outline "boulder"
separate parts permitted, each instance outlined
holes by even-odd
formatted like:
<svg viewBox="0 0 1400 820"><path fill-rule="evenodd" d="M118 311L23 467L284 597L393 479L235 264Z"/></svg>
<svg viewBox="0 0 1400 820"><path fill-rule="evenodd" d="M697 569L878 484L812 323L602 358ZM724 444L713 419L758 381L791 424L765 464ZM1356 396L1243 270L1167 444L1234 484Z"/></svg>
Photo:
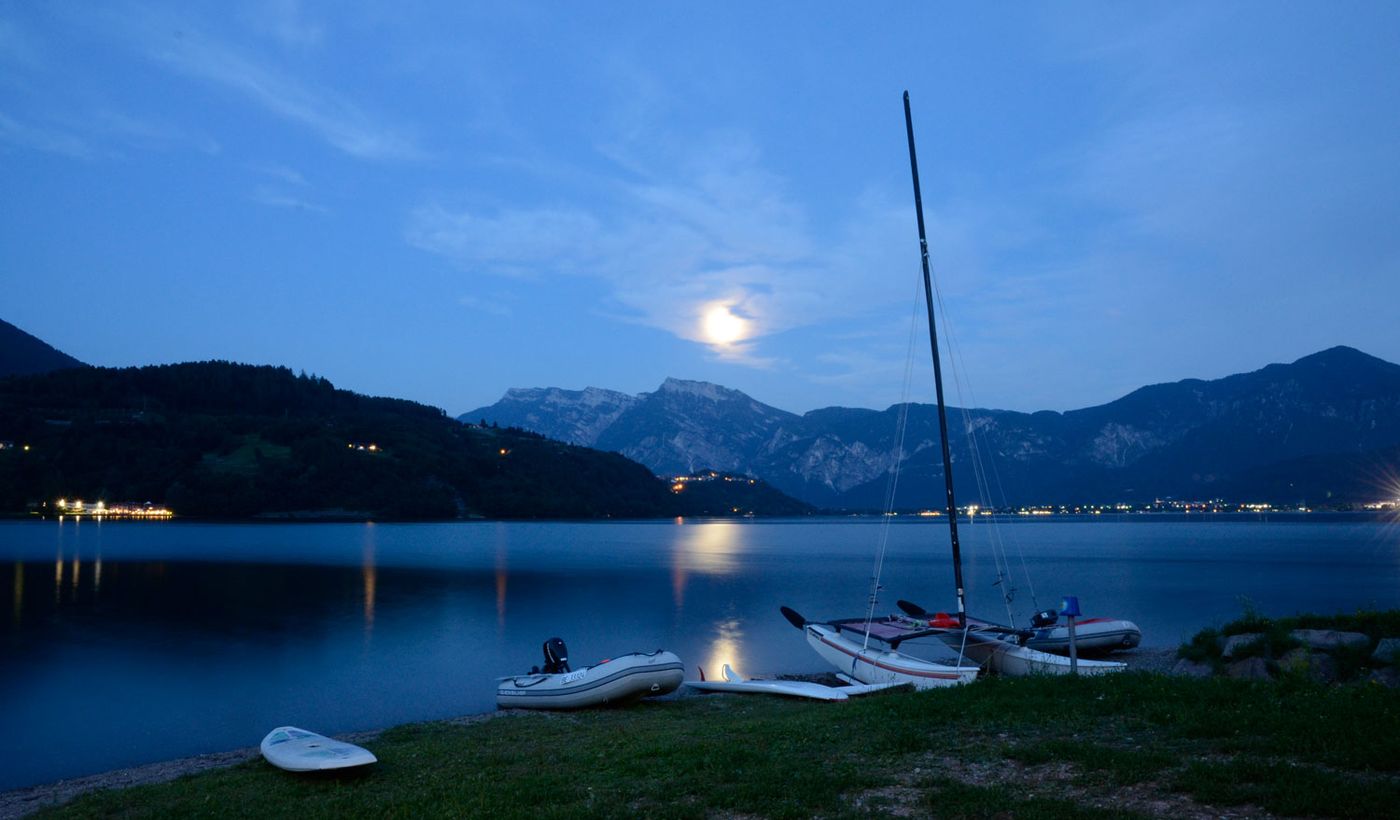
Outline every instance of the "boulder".
<svg viewBox="0 0 1400 820"><path fill-rule="evenodd" d="M1390 689L1400 689L1400 671L1393 667L1373 670L1367 679L1369 683L1380 685Z"/></svg>
<svg viewBox="0 0 1400 820"><path fill-rule="evenodd" d="M1263 639L1264 635L1261 633L1245 633L1228 637L1225 641L1222 650L1222 658L1227 659L1233 658L1236 652Z"/></svg>
<svg viewBox="0 0 1400 820"><path fill-rule="evenodd" d="M1379 664L1400 664L1400 638L1382 638L1371 656L1372 661Z"/></svg>
<svg viewBox="0 0 1400 820"><path fill-rule="evenodd" d="M1214 671L1212 666L1208 664L1193 661L1184 658L1179 660L1171 670L1172 675L1194 678L1206 678L1212 676Z"/></svg>
<svg viewBox="0 0 1400 820"><path fill-rule="evenodd" d="M1271 678L1267 662L1262 658L1256 656L1231 663L1226 670L1226 675L1231 678L1243 680L1267 680Z"/></svg>
<svg viewBox="0 0 1400 820"><path fill-rule="evenodd" d="M1279 660L1278 664L1281 671L1304 674L1319 684L1331 684L1337 682L1338 674L1336 662L1327 654L1310 652L1307 648L1296 648L1284 654Z"/></svg>
<svg viewBox="0 0 1400 820"><path fill-rule="evenodd" d="M1333 651L1340 648L1364 648L1369 646L1370 640L1364 633L1327 630L1297 629L1290 632L1290 636L1310 649L1324 651Z"/></svg>

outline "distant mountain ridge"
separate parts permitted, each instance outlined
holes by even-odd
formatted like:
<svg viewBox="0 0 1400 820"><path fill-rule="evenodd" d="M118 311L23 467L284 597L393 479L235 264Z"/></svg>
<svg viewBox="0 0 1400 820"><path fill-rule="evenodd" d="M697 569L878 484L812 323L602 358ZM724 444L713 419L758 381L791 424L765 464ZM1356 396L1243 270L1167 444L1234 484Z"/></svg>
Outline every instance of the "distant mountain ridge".
<svg viewBox="0 0 1400 820"><path fill-rule="evenodd" d="M87 366L82 362L56 349L48 344L4 320L0 320L0 376L41 374L63 369Z"/></svg>
<svg viewBox="0 0 1400 820"><path fill-rule="evenodd" d="M996 504L1146 501L1163 496L1209 498L1228 492L1237 500L1308 501L1369 500L1396 493L1377 478L1394 464L1391 452L1400 446L1400 366L1350 348L1338 346L1294 361L1210 381L1192 379L1144 387L1108 404L1061 413L950 408L951 446L960 501ZM897 507L936 507L941 480L935 407L911 403L904 447L896 454L894 434L899 405L883 410L831 407L799 415L763 404L738 391L702 382L668 379L655 391L634 396L610 390L511 389L499 402L461 416L519 426L566 442L619 452L664 475L709 468L757 476L799 499L827 508L879 508L892 467L902 464ZM976 470L967 431L975 435L983 461Z"/></svg>

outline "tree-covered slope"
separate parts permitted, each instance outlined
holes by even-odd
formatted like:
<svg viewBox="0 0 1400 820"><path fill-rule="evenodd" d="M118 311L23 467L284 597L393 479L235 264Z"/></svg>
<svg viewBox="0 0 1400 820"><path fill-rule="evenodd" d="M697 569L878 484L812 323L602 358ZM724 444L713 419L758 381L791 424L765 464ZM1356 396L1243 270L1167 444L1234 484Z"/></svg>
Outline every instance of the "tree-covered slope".
<svg viewBox="0 0 1400 820"><path fill-rule="evenodd" d="M68 368L83 367L84 363L54 348L48 344L4 320L0 320L0 376L35 374Z"/></svg>
<svg viewBox="0 0 1400 820"><path fill-rule="evenodd" d="M16 510L62 497L168 503L178 514L231 517L265 514L359 514L394 518L485 517L633 517L691 514L683 499L644 467L621 456L565 444L519 430L484 428L460 424L437 409L403 400L367 397L333 387L327 380L277 368L208 362L123 369L87 368L0 380L0 439L21 445L0 452L0 509Z"/></svg>

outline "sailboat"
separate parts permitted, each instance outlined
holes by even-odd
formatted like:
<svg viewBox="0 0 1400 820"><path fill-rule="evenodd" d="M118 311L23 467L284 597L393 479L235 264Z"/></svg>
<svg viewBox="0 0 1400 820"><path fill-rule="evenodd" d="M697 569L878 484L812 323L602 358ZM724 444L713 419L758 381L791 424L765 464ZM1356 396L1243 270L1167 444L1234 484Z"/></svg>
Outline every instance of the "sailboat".
<svg viewBox="0 0 1400 820"><path fill-rule="evenodd" d="M899 600L900 613L874 619L873 605L878 588L872 589L872 612L865 617L811 623L789 607L780 608L786 620L804 631L810 646L840 670L865 683L907 682L920 689L954 685L973 681L979 669L1011 676L1035 674L1101 674L1120 671L1127 665L1117 662L1068 658L1030 648L1024 644L1034 633L967 616L952 468L934 302L909 96L907 90L903 96L905 120L920 246L925 301L932 358L957 607L956 614L931 613L916 604ZM900 651L902 643L927 637L934 637L957 652L957 662L950 665L920 658Z"/></svg>

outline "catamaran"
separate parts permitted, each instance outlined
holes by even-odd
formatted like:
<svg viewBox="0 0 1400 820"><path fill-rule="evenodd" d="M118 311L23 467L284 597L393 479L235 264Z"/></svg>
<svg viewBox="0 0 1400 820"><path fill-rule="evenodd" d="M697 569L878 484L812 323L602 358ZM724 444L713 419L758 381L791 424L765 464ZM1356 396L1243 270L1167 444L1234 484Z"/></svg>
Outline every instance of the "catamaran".
<svg viewBox="0 0 1400 820"><path fill-rule="evenodd" d="M931 613L916 604L899 600L900 613L876 618L874 613L879 587L879 566L872 584L869 611L865 617L812 622L787 606L780 609L786 619L804 632L814 650L841 671L865 683L907 682L920 689L956 685L973 681L980 669L1011 676L1035 674L1099 674L1120 671L1127 665L1117 662L1071 658L1034 649L1025 644L1036 634L967 616L947 420L932 284L909 96L906 90L903 101L920 248L926 312L932 358L957 608L956 614ZM956 661L948 663L924 659L900 650L902 644L932 637L956 652Z"/></svg>

